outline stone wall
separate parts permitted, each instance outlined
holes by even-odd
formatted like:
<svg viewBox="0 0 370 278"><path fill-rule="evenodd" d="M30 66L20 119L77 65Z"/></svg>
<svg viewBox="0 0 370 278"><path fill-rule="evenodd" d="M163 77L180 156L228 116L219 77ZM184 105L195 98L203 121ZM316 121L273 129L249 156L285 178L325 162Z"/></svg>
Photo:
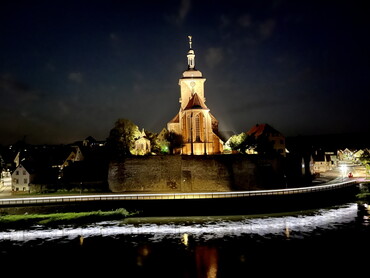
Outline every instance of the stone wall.
<svg viewBox="0 0 370 278"><path fill-rule="evenodd" d="M126 158L124 162L110 164L108 175L108 179L109 187L112 192L197 192L218 191L249 190L266 188L264 176L264 173L274 173L277 168L275 160L261 163L258 159L253 159L249 156L241 155L225 155L191 156L170 155L168 156L137 156Z"/></svg>

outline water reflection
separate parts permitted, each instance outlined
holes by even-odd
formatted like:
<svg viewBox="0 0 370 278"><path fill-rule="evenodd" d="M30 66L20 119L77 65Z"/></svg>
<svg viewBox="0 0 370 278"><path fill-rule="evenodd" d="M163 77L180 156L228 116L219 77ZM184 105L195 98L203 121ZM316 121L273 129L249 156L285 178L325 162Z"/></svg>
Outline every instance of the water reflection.
<svg viewBox="0 0 370 278"><path fill-rule="evenodd" d="M197 277L215 278L217 277L218 263L218 252L216 248L211 246L197 246L195 249L195 256L197 271Z"/></svg>
<svg viewBox="0 0 370 278"><path fill-rule="evenodd" d="M40 226L36 226L26 230L9 230L0 232L0 240L25 241L37 239L76 238L80 238L82 244L84 239L94 236L143 235L148 236L152 242L164 240L162 238L179 238L182 243L187 246L190 234L194 240L206 241L219 238L230 237L239 237L245 235L258 235L266 237L283 235L287 238L296 237L300 237L313 232L318 229L334 229L339 225L343 225L351 222L355 220L358 214L358 206L355 202L338 207L286 214L250 216L174 217L131 218L124 221L109 221L96 223L80 227L68 226L63 226L56 228L45 228Z"/></svg>
<svg viewBox="0 0 370 278"><path fill-rule="evenodd" d="M352 275L368 261L361 254L366 251L370 243L369 211L363 206L359 207L356 203L349 203L341 206L315 210L284 214L243 216L132 218L121 221L101 222L78 227L68 225L51 228L36 226L26 230L0 230L0 260L6 265L12 262L18 262L20 258L26 258L31 268L23 268L29 274L30 269L38 270L33 265L60 264L69 261L74 268L74 273L78 272L87 277L87 272L97 277L99 270L102 277L110 277L109 273L115 274L118 267L128 273L132 273L131 277L245 277L253 271L258 271L262 276L272 269L274 276L292 274L291 267L304 269L305 276L317 275L317 269L328 270L333 275L349 268ZM328 261L335 260L334 264ZM66 268L66 274L70 274Z"/></svg>

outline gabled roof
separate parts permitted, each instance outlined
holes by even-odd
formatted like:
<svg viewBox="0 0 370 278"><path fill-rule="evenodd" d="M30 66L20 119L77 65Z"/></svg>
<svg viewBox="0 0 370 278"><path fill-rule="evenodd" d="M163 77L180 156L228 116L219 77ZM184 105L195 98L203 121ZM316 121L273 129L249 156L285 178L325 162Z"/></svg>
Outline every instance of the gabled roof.
<svg viewBox="0 0 370 278"><path fill-rule="evenodd" d="M95 137L89 136L84 139L90 142L90 143L98 141L94 138Z"/></svg>
<svg viewBox="0 0 370 278"><path fill-rule="evenodd" d="M282 135L281 133L269 125L267 124L256 124L256 125L252 127L249 131L246 132L247 135L254 135L256 138L262 135L263 133L264 135L271 134L277 134Z"/></svg>
<svg viewBox="0 0 370 278"><path fill-rule="evenodd" d="M184 110L195 109L204 109L208 110L207 106L204 103L198 95L196 92L189 101L187 105Z"/></svg>
<svg viewBox="0 0 370 278"><path fill-rule="evenodd" d="M175 114L177 115L170 121L168 122L171 123L179 123L179 114Z"/></svg>
<svg viewBox="0 0 370 278"><path fill-rule="evenodd" d="M35 171L36 166L35 163L28 161L23 161L13 170L12 174L15 173L16 170L22 168L26 170L29 174L33 174Z"/></svg>

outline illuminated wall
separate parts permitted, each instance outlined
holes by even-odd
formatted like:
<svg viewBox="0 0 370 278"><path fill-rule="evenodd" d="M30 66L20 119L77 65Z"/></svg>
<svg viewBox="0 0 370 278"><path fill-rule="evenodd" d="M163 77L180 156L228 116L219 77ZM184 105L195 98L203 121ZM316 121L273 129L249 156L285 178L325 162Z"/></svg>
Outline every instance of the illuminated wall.
<svg viewBox="0 0 370 278"><path fill-rule="evenodd" d="M194 155L217 154L223 152L223 142L217 135L218 123L214 116L212 116L207 106L205 105L206 99L204 95L204 84L206 80L200 71L195 69L195 55L194 51L191 47L191 36L190 39L190 48L187 56L188 58L188 70L184 71L182 76L179 80L180 92L180 108L179 112L167 125L168 130L182 135L185 143L182 149L176 152L186 155Z"/></svg>
<svg viewBox="0 0 370 278"><path fill-rule="evenodd" d="M108 179L109 187L112 192L199 192L245 190L280 188L285 187L285 183L280 185L276 177L283 175L282 169L283 161L276 158L260 160L261 158L242 155L231 155L185 156L166 155L162 156L134 156L126 158L124 162L118 163L111 163L108 172Z"/></svg>

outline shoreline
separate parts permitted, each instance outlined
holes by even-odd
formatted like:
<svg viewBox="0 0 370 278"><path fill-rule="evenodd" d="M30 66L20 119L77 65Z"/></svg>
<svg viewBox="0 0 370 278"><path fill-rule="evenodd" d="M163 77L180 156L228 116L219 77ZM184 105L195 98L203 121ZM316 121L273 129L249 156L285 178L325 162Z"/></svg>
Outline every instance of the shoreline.
<svg viewBox="0 0 370 278"><path fill-rule="evenodd" d="M137 213L130 212L123 208L120 208L115 210L109 211L103 211L99 210L95 211L82 212L44 213L46 214L41 213L29 214L4 215L0 216L1 230L12 229L18 229L29 228L33 226L39 226L50 227L62 225L80 225L102 221L115 220L119 220L134 216Z"/></svg>

